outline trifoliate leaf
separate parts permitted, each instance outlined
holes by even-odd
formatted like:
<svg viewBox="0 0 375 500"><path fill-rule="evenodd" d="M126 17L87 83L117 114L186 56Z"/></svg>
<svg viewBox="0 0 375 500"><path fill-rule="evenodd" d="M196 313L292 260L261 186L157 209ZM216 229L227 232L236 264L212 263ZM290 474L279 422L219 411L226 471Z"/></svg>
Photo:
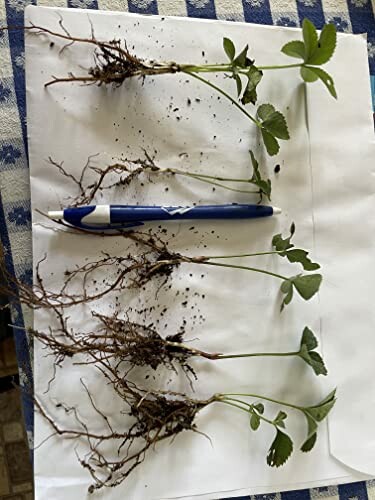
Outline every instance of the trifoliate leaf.
<svg viewBox="0 0 375 500"><path fill-rule="evenodd" d="M276 425L280 427L285 428L285 424L284 420L287 418L287 414L283 411L279 411L278 415L276 417L273 422Z"/></svg>
<svg viewBox="0 0 375 500"><path fill-rule="evenodd" d="M275 235L272 240L272 244L275 249L282 257L286 256L288 260L292 263L298 262L302 265L305 270L312 271L320 268L319 264L312 262L308 256L308 252L304 250L300 249L292 248L295 246L290 242L295 230L295 226L293 222L290 232L290 236L284 239L281 234Z"/></svg>
<svg viewBox="0 0 375 500"><path fill-rule="evenodd" d="M315 375L326 375L328 373L323 360L319 353L312 351L308 351L306 346L304 345L300 348L299 357L304 360L307 364L311 366L314 371Z"/></svg>
<svg viewBox="0 0 375 500"><path fill-rule="evenodd" d="M302 335L300 347L305 346L306 346L307 350L309 351L313 350L318 347L318 342L315 336L311 330L307 327L305 327Z"/></svg>
<svg viewBox="0 0 375 500"><path fill-rule="evenodd" d="M301 41L291 41L286 44L282 47L281 51L285 54L292 57L303 59L305 58L305 47L303 42Z"/></svg>
<svg viewBox="0 0 375 500"><path fill-rule="evenodd" d="M322 275L318 274L314 274L310 275L299 275L291 278L292 283L298 292L300 296L306 300L308 300L314 296L318 292L320 285L322 281Z"/></svg>
<svg viewBox="0 0 375 500"><path fill-rule="evenodd" d="M263 403L258 403L254 405L253 404L254 409L260 414L263 414L264 412L264 407Z"/></svg>
<svg viewBox="0 0 375 500"><path fill-rule="evenodd" d="M316 67L306 66L309 70L313 71L324 84L327 88L331 95L336 99L337 99L337 95L333 79L327 72L320 68Z"/></svg>
<svg viewBox="0 0 375 500"><path fill-rule="evenodd" d="M308 256L308 252L304 250L300 249L296 249L294 248L285 252L285 255L290 262L293 263L297 262L301 264L304 270L311 271L316 270L320 268L320 264L312 262Z"/></svg>
<svg viewBox="0 0 375 500"><path fill-rule="evenodd" d="M226 54L231 61L234 59L235 55L235 47L232 41L228 38L224 37L223 40L223 47Z"/></svg>
<svg viewBox="0 0 375 500"><path fill-rule="evenodd" d="M317 74L312 70L308 67L302 66L300 69L300 73L302 78L305 82L310 83L316 81L318 78Z"/></svg>
<svg viewBox="0 0 375 500"><path fill-rule="evenodd" d="M250 425L251 429L255 431L259 428L260 424L260 417L255 413L253 413L250 418Z"/></svg>
<svg viewBox="0 0 375 500"><path fill-rule="evenodd" d="M286 434L278 429L277 430L276 437L272 443L267 455L267 465L274 467L278 467L282 465L287 461L291 454L293 450L293 443L290 437Z"/></svg>
<svg viewBox="0 0 375 500"><path fill-rule="evenodd" d="M306 63L310 58L316 49L318 45L318 37L316 28L312 22L305 18L302 24L302 29L305 51L305 57L304 59Z"/></svg>
<svg viewBox="0 0 375 500"><path fill-rule="evenodd" d="M286 120L282 113L278 111L276 111L269 115L267 119L263 121L262 126L263 127L274 136L281 139L287 140L290 138L287 125Z"/></svg>
<svg viewBox="0 0 375 500"><path fill-rule="evenodd" d="M318 422L322 421L329 413L334 405L336 401L335 393L337 389L335 389L325 398L318 404L310 407L306 407L303 409L304 413L310 416Z"/></svg>
<svg viewBox="0 0 375 500"><path fill-rule="evenodd" d="M312 331L307 327L305 327L303 333L300 345L299 357L312 367L316 375L326 375L328 373L321 355L313 350L318 346L318 342Z"/></svg>
<svg viewBox="0 0 375 500"><path fill-rule="evenodd" d="M255 104L257 99L257 92L256 90L257 86L261 80L263 75L262 71L258 70L253 64L249 69L246 75L248 80L245 90L241 99L241 103L245 105L249 103Z"/></svg>
<svg viewBox="0 0 375 500"><path fill-rule="evenodd" d="M279 151L280 148L277 139L270 133L263 128L261 128L261 132L264 144L269 155L272 156L276 155Z"/></svg>
<svg viewBox="0 0 375 500"><path fill-rule="evenodd" d="M234 66L237 66L241 68L245 68L253 63L249 58L247 58L248 45L245 46L245 47L237 57L232 61Z"/></svg>
<svg viewBox="0 0 375 500"><path fill-rule="evenodd" d="M276 111L273 105L271 104L261 104L257 109L257 117L263 121L265 120Z"/></svg>
<svg viewBox="0 0 375 500"><path fill-rule="evenodd" d="M291 242L291 238L293 237L295 230L295 226L293 222L290 229L290 234L287 238L283 238L281 234L277 234L273 236L272 242L272 246L274 247L276 251L281 252L283 252L293 247L294 246Z"/></svg>
<svg viewBox="0 0 375 500"><path fill-rule="evenodd" d="M292 282L288 279L288 280L283 281L281 286L280 289L283 294L285 294L285 296L283 299L281 306L280 311L283 311L284 307L290 303L292 299L293 295L293 286Z"/></svg>
<svg viewBox="0 0 375 500"><path fill-rule="evenodd" d="M315 50L306 62L308 64L315 65L319 65L324 64L329 61L335 51L337 38L336 27L332 24L326 24L323 28L321 32L317 46Z"/></svg>
<svg viewBox="0 0 375 500"><path fill-rule="evenodd" d="M311 451L315 444L317 439L317 435L318 434L314 433L303 443L300 449L303 452L307 452Z"/></svg>

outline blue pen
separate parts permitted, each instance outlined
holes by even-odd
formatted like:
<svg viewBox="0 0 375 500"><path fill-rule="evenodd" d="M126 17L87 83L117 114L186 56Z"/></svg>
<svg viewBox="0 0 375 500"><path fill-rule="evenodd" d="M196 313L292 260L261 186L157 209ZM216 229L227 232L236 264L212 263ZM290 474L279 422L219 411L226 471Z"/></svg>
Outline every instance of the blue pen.
<svg viewBox="0 0 375 500"><path fill-rule="evenodd" d="M152 206L130 205L97 205L67 208L59 211L49 211L48 216L52 219L63 220L71 225L79 228L95 230L100 230L128 228L140 225L148 221L182 220L195 219L203 220L208 219L249 219L266 217L281 213L281 209L271 206L240 204L226 204L224 205L210 205L188 206L184 207L178 206Z"/></svg>

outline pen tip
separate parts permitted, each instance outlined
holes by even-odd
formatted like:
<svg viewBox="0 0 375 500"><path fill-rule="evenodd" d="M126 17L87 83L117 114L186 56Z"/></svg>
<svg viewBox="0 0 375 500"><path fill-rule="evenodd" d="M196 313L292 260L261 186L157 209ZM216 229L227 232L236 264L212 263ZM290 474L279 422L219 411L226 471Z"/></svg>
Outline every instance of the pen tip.
<svg viewBox="0 0 375 500"><path fill-rule="evenodd" d="M273 207L273 214L276 215L281 214L282 212L282 210L281 209L277 207Z"/></svg>

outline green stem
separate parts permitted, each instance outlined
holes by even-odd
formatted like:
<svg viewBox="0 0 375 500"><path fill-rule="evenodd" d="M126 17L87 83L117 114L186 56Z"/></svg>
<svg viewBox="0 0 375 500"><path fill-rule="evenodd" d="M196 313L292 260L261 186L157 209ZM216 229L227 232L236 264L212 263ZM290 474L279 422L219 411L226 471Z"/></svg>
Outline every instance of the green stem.
<svg viewBox="0 0 375 500"><path fill-rule="evenodd" d="M174 172L180 175L181 175L189 177L202 182L217 186L228 190L237 192L255 194L259 194L259 190L246 190L230 187L215 181L204 178L198 174L192 174L180 172ZM168 169L172 172L173 172L173 169Z"/></svg>
<svg viewBox="0 0 375 500"><path fill-rule="evenodd" d="M182 69L183 72L197 79L203 83L209 86L221 94L225 97L252 121L256 124L257 127L261 128L261 123L257 120L251 115L234 99L227 93L219 87L214 84L208 80L205 79L196 74L195 73L185 69Z"/></svg>
<svg viewBox="0 0 375 500"><path fill-rule="evenodd" d="M216 180L216 181L231 182L237 182L255 184L255 182L249 179L231 178L222 177L196 173L189 173L187 174L195 177L199 177ZM179 172L177 173L181 173L183 172ZM185 174L185 172L182 173Z"/></svg>
<svg viewBox="0 0 375 500"><path fill-rule="evenodd" d="M232 398L228 398L222 399L220 398L215 401L220 402L240 409L248 413L255 413L251 405L243 401ZM272 425L276 425L272 421L268 419L261 414L257 412L256 411L256 415L262 420ZM243 408L240 404L248 406L248 409Z"/></svg>
<svg viewBox="0 0 375 500"><path fill-rule="evenodd" d="M293 350L293 352L289 352L273 353L265 352L255 353L241 354L223 355L219 354L216 359L222 359L237 358L250 357L254 357L263 356L261 357L269 356L276 357L281 356L279 357L286 356L294 356L299 355L299 351L294 352Z"/></svg>
<svg viewBox="0 0 375 500"><path fill-rule="evenodd" d="M208 64L199 66L197 65L180 65L181 71L186 72L202 73L207 72L229 72L233 71L233 65L229 64ZM263 70L284 69L302 67L305 63L295 63L291 64L281 65L256 66L258 70ZM236 67L238 73L246 75L249 69L243 69L239 67Z"/></svg>
<svg viewBox="0 0 375 500"><path fill-rule="evenodd" d="M252 271L260 273L269 275L283 280L287 280L288 278L279 274L273 273L272 272L256 268L245 266L230 264L217 263L213 262L206 261L202 261L201 264L209 265L213 266L224 267L240 269Z"/></svg>
<svg viewBox="0 0 375 500"><path fill-rule="evenodd" d="M217 360L234 358L257 357L274 356L272 357L281 356L296 356L300 354L300 351L292 352L283 352L279 353L265 352L257 353L235 354L231 354L209 353L195 348L179 342L176 342L165 340L166 345L173 347L173 348L182 349L188 352L192 355L203 357L212 360Z"/></svg>
<svg viewBox="0 0 375 500"><path fill-rule="evenodd" d="M299 406L289 403L271 398L263 396L257 394L247 393L223 393L225 394L220 394L219 397L221 396L225 398L227 396L231 396L250 397L256 399L260 399L278 404L282 406L289 407L303 412L303 408Z"/></svg>
<svg viewBox="0 0 375 500"><path fill-rule="evenodd" d="M298 67L301 67L305 64L303 63L294 63L296 64L280 65L262 66L257 66L257 69L260 70L264 70L281 69L294 68Z"/></svg>
<svg viewBox="0 0 375 500"><path fill-rule="evenodd" d="M277 254L283 253L285 251L266 251L268 252L263 252L244 254L227 255L211 256L205 256L206 259L218 259L237 258L246 257L259 256Z"/></svg>
<svg viewBox="0 0 375 500"><path fill-rule="evenodd" d="M238 408L246 412L247 413L249 413L249 409L247 408L245 408L239 404L234 403L234 401L238 401L240 403L244 404L246 403L237 400L228 398L229 399L221 399L219 398L215 401L222 403Z"/></svg>
<svg viewBox="0 0 375 500"><path fill-rule="evenodd" d="M192 72L196 73L209 72L222 72L231 71L233 67L229 64L208 64L206 65L179 65L181 71L184 72Z"/></svg>

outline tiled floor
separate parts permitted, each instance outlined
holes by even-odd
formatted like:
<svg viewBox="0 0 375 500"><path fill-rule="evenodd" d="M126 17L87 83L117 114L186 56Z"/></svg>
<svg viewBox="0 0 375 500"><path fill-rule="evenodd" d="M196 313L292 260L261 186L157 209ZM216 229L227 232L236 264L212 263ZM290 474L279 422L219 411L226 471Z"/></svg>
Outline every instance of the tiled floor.
<svg viewBox="0 0 375 500"><path fill-rule="evenodd" d="M30 463L29 452L22 420L21 408L18 390L12 388L0 393L0 500L33 500L32 472ZM0 379L0 391L2 383L5 379Z"/></svg>

